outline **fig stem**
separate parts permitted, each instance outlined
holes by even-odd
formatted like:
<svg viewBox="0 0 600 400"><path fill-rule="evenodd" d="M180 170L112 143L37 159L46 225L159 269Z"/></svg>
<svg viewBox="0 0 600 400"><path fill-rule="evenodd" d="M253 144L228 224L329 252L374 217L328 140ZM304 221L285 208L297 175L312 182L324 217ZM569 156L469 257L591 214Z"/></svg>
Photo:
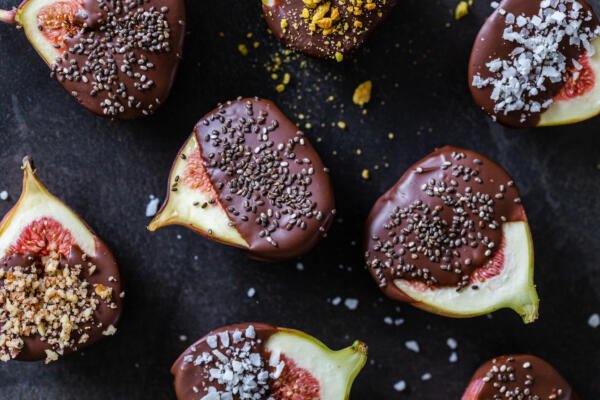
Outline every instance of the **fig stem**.
<svg viewBox="0 0 600 400"><path fill-rule="evenodd" d="M9 10L4 10L0 9L0 22L12 25L16 25L15 16L16 18L16 11L15 9Z"/></svg>

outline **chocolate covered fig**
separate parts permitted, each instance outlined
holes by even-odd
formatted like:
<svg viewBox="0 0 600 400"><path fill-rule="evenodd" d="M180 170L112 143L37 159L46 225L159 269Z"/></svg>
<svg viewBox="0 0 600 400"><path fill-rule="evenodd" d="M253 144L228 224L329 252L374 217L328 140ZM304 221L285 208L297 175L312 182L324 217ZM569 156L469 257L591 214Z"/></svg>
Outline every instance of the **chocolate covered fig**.
<svg viewBox="0 0 600 400"><path fill-rule="evenodd" d="M327 231L335 215L333 193L327 170L306 136L270 101L253 98L235 100L222 105L202 118L176 158L170 175L168 198L148 228L152 231L164 226L176 224L186 226L216 241L246 249L252 257L264 260L282 260L301 255L310 250Z"/></svg>
<svg viewBox="0 0 600 400"><path fill-rule="evenodd" d="M577 396L573 392L572 388L560 374L547 362L537 357L530 355L504 355L489 361L480 367L475 373L470 383L462 397L462 400L493 400L497 399L516 400L543 400L547 399L558 400L577 400Z"/></svg>
<svg viewBox="0 0 600 400"><path fill-rule="evenodd" d="M289 47L293 49L314 57L342 61L345 55L362 45L372 31L378 27L388 16L396 4L398 0L262 0L264 17L270 29L276 37Z"/></svg>
<svg viewBox="0 0 600 400"><path fill-rule="evenodd" d="M7 214L0 223L0 360L7 361L14 359L31 361L44 359L48 362L55 361L58 357L91 345L105 336L114 334L121 313L122 293L119 271L116 261L108 248L75 213L50 193L37 178L30 159L26 158L23 165L24 173L23 192L18 202Z"/></svg>
<svg viewBox="0 0 600 400"><path fill-rule="evenodd" d="M520 314L526 323L534 321L538 314L538 298L533 280L533 245L525 211L515 183L499 165L484 156L468 150L448 146L437 150L412 166L389 191L377 201L369 216L365 241L367 267L385 294L392 298L440 315L455 317L470 317L485 314L501 308L511 308Z"/></svg>
<svg viewBox="0 0 600 400"><path fill-rule="evenodd" d="M512 0L503 0L484 24L474 43L469 66L469 84L476 103L496 120L506 125L517 127L528 127L569 124L590 118L600 113L600 86L597 79L600 69L600 21L589 4L584 0L532 1Z"/></svg>
<svg viewBox="0 0 600 400"><path fill-rule="evenodd" d="M332 351L316 339L302 332L261 323L226 326L210 333L188 348L173 365L171 371L175 378L174 385L178 400L190 400L194 399L211 400L229 399L233 400L250 399L279 400L347 400L354 380L367 361L367 350L366 345L358 341L348 348L338 351Z"/></svg>
<svg viewBox="0 0 600 400"><path fill-rule="evenodd" d="M132 119L151 115L164 103L170 91L182 53L185 21L185 0L25 0L16 10L0 11L0 21L13 24L22 27L31 43L50 68L52 76L85 108L99 115L111 118Z"/></svg>

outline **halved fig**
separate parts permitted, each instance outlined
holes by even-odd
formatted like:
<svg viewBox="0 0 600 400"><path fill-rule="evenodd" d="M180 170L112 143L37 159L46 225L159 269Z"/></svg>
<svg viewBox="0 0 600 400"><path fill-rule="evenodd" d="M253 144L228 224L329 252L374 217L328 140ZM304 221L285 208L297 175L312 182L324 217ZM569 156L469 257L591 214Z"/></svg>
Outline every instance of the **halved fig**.
<svg viewBox="0 0 600 400"><path fill-rule="evenodd" d="M531 399L578 400L569 383L549 364L540 358L530 355L503 355L487 362L476 371L470 383L462 397L462 400L516 399Z"/></svg>
<svg viewBox="0 0 600 400"><path fill-rule="evenodd" d="M346 54L361 46L370 34L374 30L387 18L397 3L397 0L286 0L262 0L264 17L270 29L276 37L289 47L293 49L314 57L341 61Z"/></svg>
<svg viewBox="0 0 600 400"><path fill-rule="evenodd" d="M0 360L5 361L12 359L54 361L60 356L90 345L105 336L114 334L121 313L122 291L118 266L115 259L107 247L75 213L50 193L36 177L30 158L25 158L23 165L24 173L23 191L17 203L0 222Z"/></svg>
<svg viewBox="0 0 600 400"><path fill-rule="evenodd" d="M151 115L163 104L169 94L182 53L185 21L185 0L26 0L15 10L0 12L0 21L17 25L23 28L30 42L51 69L51 76L55 77L71 95L75 97L85 108L99 115L111 118L130 119Z"/></svg>
<svg viewBox="0 0 600 400"><path fill-rule="evenodd" d="M469 85L477 104L501 123L516 127L527 127L570 124L587 119L600 113L600 88L597 78L600 68L600 38L600 22L590 5L583 0L577 2L562 0L556 2L504 0L484 24L474 43L469 68Z"/></svg>
<svg viewBox="0 0 600 400"><path fill-rule="evenodd" d="M514 182L500 166L486 157L468 150L447 146L437 150L412 166L389 191L378 200L372 210L367 223L366 244L367 267L384 292L390 297L436 314L452 317L469 317L481 315L503 308L511 308L520 314L527 324L537 319L539 302L534 283L533 245L525 211Z"/></svg>
<svg viewBox="0 0 600 400"><path fill-rule="evenodd" d="M186 226L216 241L246 249L252 257L265 260L277 260L288 259L306 253L326 234L335 214L333 193L327 170L310 142L286 116L272 102L253 98L229 102L206 115L199 123L177 156L170 175L168 196L162 208L147 228L152 231L167 225L181 225Z"/></svg>
<svg viewBox="0 0 600 400"><path fill-rule="evenodd" d="M197 399L207 400L256 398L272 400L348 400L352 384L367 360L367 349L364 343L357 341L351 346L339 351L332 351L316 339L302 332L261 323L226 326L210 333L188 348L173 365L171 371L175 378L175 389L178 400Z"/></svg>

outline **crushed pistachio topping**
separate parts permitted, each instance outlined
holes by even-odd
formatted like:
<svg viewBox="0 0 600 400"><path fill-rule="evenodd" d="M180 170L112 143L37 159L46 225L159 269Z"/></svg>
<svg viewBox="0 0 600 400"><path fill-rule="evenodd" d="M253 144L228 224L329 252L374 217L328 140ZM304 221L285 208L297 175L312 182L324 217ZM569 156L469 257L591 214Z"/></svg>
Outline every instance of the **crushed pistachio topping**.
<svg viewBox="0 0 600 400"><path fill-rule="evenodd" d="M370 102L371 98L372 88L372 83L370 80L362 83L355 89L353 96L353 103L361 107L365 106L366 104Z"/></svg>
<svg viewBox="0 0 600 400"><path fill-rule="evenodd" d="M341 15L344 13L351 16L358 17L377 10L386 1L376 0L342 0L335 2L323 0L303 0L305 6L302 11L301 18L308 24L310 31L321 34L325 36L336 34L342 35L350 31L363 28L363 23L360 19L355 19L350 23L343 20Z"/></svg>

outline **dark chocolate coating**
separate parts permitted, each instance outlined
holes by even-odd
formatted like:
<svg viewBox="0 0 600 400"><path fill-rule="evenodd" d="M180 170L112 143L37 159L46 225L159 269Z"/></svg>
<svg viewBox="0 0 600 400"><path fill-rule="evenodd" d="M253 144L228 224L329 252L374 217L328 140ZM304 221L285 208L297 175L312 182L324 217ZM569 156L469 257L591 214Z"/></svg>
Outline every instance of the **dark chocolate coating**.
<svg viewBox="0 0 600 400"><path fill-rule="evenodd" d="M480 228L479 223L484 221L471 210L467 220L473 221L476 229L468 231L475 235L480 232L496 244L492 253L486 256L486 247L479 243L475 248L468 243L451 249L458 252L450 261L433 260L420 254L417 260L411 258L411 252L407 250L405 245L412 242L419 243L414 232L407 234L402 231L411 223L409 218L402 218L401 223L390 229L385 229L396 209L407 208L419 200L431 210L438 207L440 220L447 227L451 225L455 214L450 206L445 205L440 197L427 195L423 190L423 186L433 179L455 189L455 193L464 194L470 186L472 192L487 195L494 201L494 221L526 221L524 210L520 204L518 191L503 168L491 160L475 152L450 146L446 146L435 151L410 167L394 186L377 201L371 212L366 225L366 257L368 267L374 278L389 297L401 301L410 301L393 283L394 277L428 283L426 279L401 272L399 266L400 262L413 265L420 270L428 269L430 274L437 282L428 284L438 287L454 287L460 283L462 276L470 276L479 268L483 266L501 249L502 235L501 227L492 230L488 227ZM461 176L453 176L453 169L460 166L471 169L472 177L467 181ZM396 258L375 248L379 242L387 242L394 251ZM461 274L441 269L441 264L451 264L455 268L454 262L460 263ZM500 193L499 185L505 185L501 200L494 197ZM405 236L405 241L394 242L394 237L400 237L403 232ZM433 220L432 214L418 213L421 217ZM464 154L465 158L457 160L452 156L456 154ZM442 228L445 236L451 231ZM391 262L392 266L385 267L385 262ZM442 254L446 247L441 246Z"/></svg>
<svg viewBox="0 0 600 400"><path fill-rule="evenodd" d="M205 378L207 371L201 366L196 366L192 363L183 361L186 356L192 356L196 357L204 352L210 353L211 349L206 341L209 336L215 335L221 332L240 330L244 332L250 324L255 328L257 342L251 351L266 356L264 345L269 338L278 331L277 327L271 325L260 323L245 323L233 325L223 327L211 332L196 342L183 352L175 362L171 368L171 372L174 377L174 384L177 400L195 400L200 399L206 394L206 390L210 385L222 391L222 389L215 380L210 382ZM193 390L194 386L201 391L198 394Z"/></svg>
<svg viewBox="0 0 600 400"><path fill-rule="evenodd" d="M540 8L541 0L504 0L483 25L475 40L470 58L468 74L469 86L476 103L499 122L512 127L534 127L539 123L542 112L530 112L516 111L510 112L505 115L504 111L495 112L495 102L491 98L493 87L489 86L482 88L473 87L473 78L479 74L483 79L495 76L488 69L485 64L494 59L508 59L511 52L520 45L514 42L508 42L503 39L503 32L506 27L505 16L500 14L499 10L502 9L517 16L522 15L529 17L537 15ZM547 90L541 91L538 95L525 97L525 99L537 100L541 103L555 97L564 85L564 81L553 83L547 80ZM572 60L577 60L584 51L575 45L569 45L568 36L560 43L560 52L566 56L568 69L573 66ZM583 7L581 12L591 10L593 17L591 21L582 21L582 27L586 26L592 28L597 26L600 22L590 5L584 0L577 0ZM520 121L523 114L526 121ZM567 4L570 10L571 3Z"/></svg>
<svg viewBox="0 0 600 400"><path fill-rule="evenodd" d="M103 332L111 325L116 326L120 318L122 309L122 285L118 265L110 250L100 239L96 238L96 253L94 257L88 256L84 262L81 249L76 245L72 247L68 258L61 257L60 264L76 265L80 263L83 267L80 275L92 285L101 284L112 289L111 303L116 304L117 308L112 309L106 301L101 300L94 314L94 324L82 326L80 332L73 332L74 337L77 338L86 332L90 338L84 343L78 344L76 348L66 348L63 354L68 354L85 348L100 340L104 337ZM46 358L45 350L51 349L47 342L40 340L39 334L28 337L23 337L24 347L15 359L23 361L38 361ZM6 270L19 266L23 267L32 264L31 257L36 261L36 255L15 254L0 260L0 268ZM88 261L96 266L95 272L90 276L86 267Z"/></svg>
<svg viewBox="0 0 600 400"><path fill-rule="evenodd" d="M273 5L267 5L263 0L263 15L270 29L276 37L289 47L313 57L328 59L336 58L336 53L346 54L361 46L366 40L372 31L378 27L388 16L397 3L397 0L374 0L377 5L376 9L357 16L348 11L349 1L332 0L331 5L338 8L342 25L347 23L350 28L345 33L335 33L324 35L318 31L314 32L309 29L309 25L302 17L302 11L306 6L303 0L273 0ZM363 26L354 29L355 22L360 22ZM287 21L287 27L283 29L282 24L283 20Z"/></svg>
<svg viewBox="0 0 600 400"><path fill-rule="evenodd" d="M549 399L558 400L578 400L568 382L547 362L537 357L530 355L504 355L489 361L480 367L475 373L471 380L474 392L467 396L468 390L463 397L463 400L490 400L498 398L507 399L517 399L517 397L506 397L504 393L500 392L500 387L505 386L505 392L513 391L517 388L523 389L530 388L530 396L522 399L529 400L537 398L541 400ZM501 381L499 387L493 387L498 375L490 372L495 365L500 369L502 365L513 368L514 380ZM482 381L488 374L492 375L489 382ZM530 363L530 368L524 368L524 363ZM528 379L532 382L530 386L525 384ZM477 393L477 397L471 396ZM530 375L531 380L526 375ZM480 389L475 391L475 387Z"/></svg>
<svg viewBox="0 0 600 400"><path fill-rule="evenodd" d="M154 85L148 90L140 90L134 87L134 80L120 69L123 65L124 55L113 51L112 55L116 63L117 69L116 73L117 77L116 83L111 86L110 93L117 94L116 98L124 107L124 111L114 115L106 115L100 103L108 99L108 91L101 91L95 95L91 95L93 78L91 74L87 74L89 82L58 79L65 89L78 100L83 107L101 116L122 119L136 119L152 114L165 102L171 89L182 54L185 31L185 24L186 12L184 0L157 0L141 1L119 0L115 2L102 0L110 12L115 12L114 4L130 3L137 4L146 10L152 7L159 9L163 7L168 7L167 18L170 30L170 50L165 52L154 52L144 51L137 47L127 51L125 55L133 52L137 60L143 55L155 67L143 70L136 65L132 65L132 72L147 75L146 82L153 81ZM78 18L88 26L86 30L66 39L67 48L71 48L84 39L92 37L92 35L101 36L107 12L99 6L98 0L83 0L83 10L77 15L84 15ZM90 56L69 51L68 59L61 58L58 68L69 67L71 61L75 60L80 67L84 66ZM135 96L135 103L140 103L139 107L129 106L126 98L117 93L117 85L122 83L125 87L128 96ZM111 39L114 47L118 47L117 39ZM109 99L114 103L115 99Z"/></svg>
<svg viewBox="0 0 600 400"><path fill-rule="evenodd" d="M253 98L230 102L206 115L196 126L195 132L207 173L218 195L218 200L226 211L234 226L249 245L250 256L264 260L282 260L299 256L309 251L324 235L331 224L335 213L333 192L329 176L323 163L308 139L298 129L271 101ZM306 188L308 200L312 203L312 217L300 219L305 222L304 228L296 225L289 230L285 227L290 221L299 220L293 217L297 209L284 204L274 204L271 200L275 187L265 192L257 190L249 197L232 187L232 180L241 181L239 173L221 168L220 163L225 160L224 151L235 139L247 154L253 154L251 164L268 151L274 152L274 163L286 162L290 177L295 177L289 182L280 182L283 190L300 188L297 184L299 177L311 180ZM255 221L262 214L269 215L270 211L282 214L277 227L270 234L272 241L260 236L264 228ZM255 173L256 167L247 180L253 184L258 184L271 177L270 166L261 164L260 173ZM291 153L286 153L289 143L301 140L290 149ZM246 211L245 204L248 200L255 209ZM219 133L218 140L209 139L215 132ZM264 150L256 154L255 149L262 146ZM310 169L315 172L311 175L303 174Z"/></svg>

